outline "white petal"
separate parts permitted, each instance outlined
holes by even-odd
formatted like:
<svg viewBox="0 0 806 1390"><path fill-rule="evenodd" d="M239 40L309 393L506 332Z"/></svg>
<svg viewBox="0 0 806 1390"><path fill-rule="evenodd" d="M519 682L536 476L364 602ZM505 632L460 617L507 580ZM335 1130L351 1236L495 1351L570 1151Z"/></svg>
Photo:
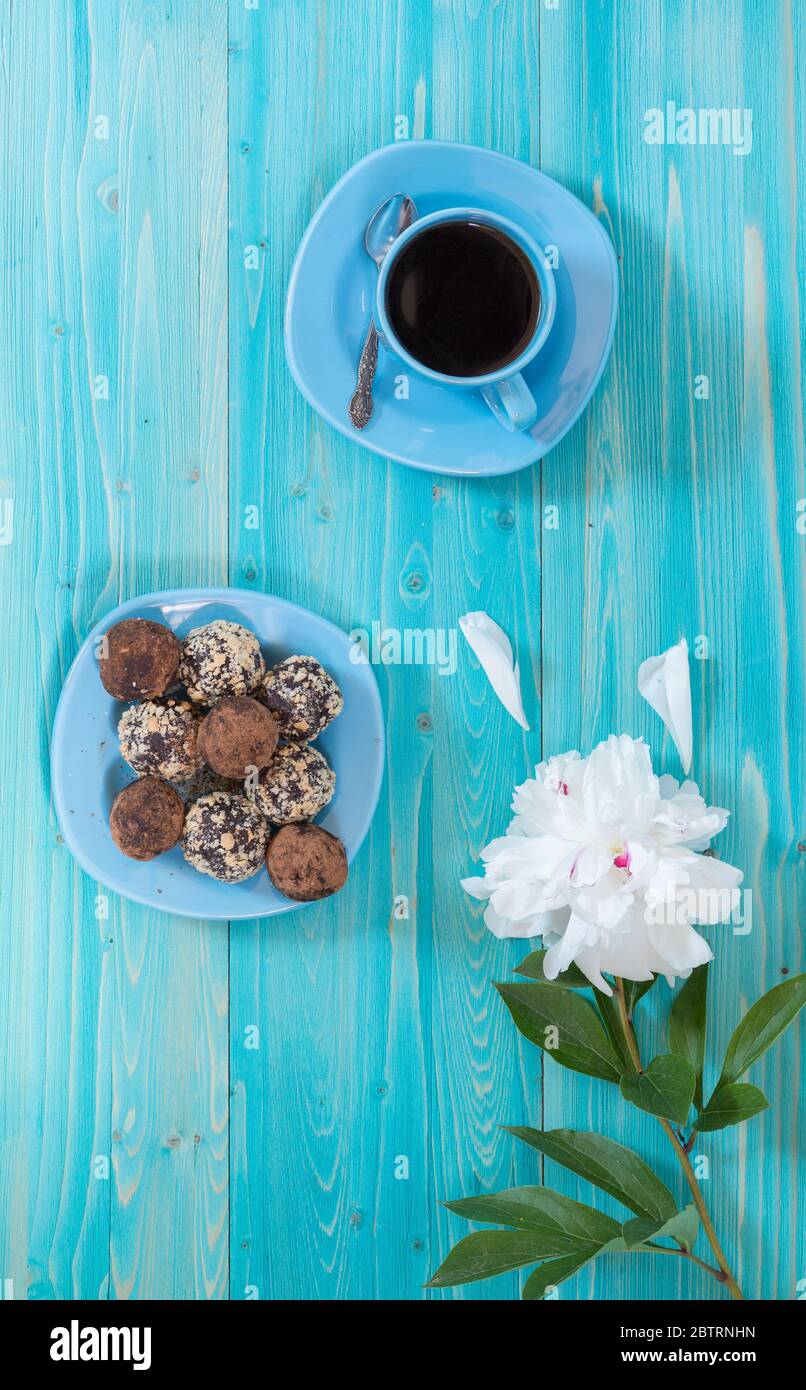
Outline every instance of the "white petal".
<svg viewBox="0 0 806 1390"><path fill-rule="evenodd" d="M638 690L659 715L668 729L678 750L685 774L690 772L693 744L690 675L687 643L685 638L661 655L644 660L638 670Z"/></svg>
<svg viewBox="0 0 806 1390"><path fill-rule="evenodd" d="M628 922L620 925L633 906L634 898L629 883L618 870L612 870L594 886L577 889L568 886L568 900L574 911L599 930L606 931L629 930Z"/></svg>
<svg viewBox="0 0 806 1390"><path fill-rule="evenodd" d="M491 902L485 910L484 917L485 924L494 936L500 939L517 938L528 938L541 935L545 928L545 914L537 914L517 922L498 914Z"/></svg>
<svg viewBox="0 0 806 1390"><path fill-rule="evenodd" d="M571 964L577 953L585 947L588 935L588 925L572 913L565 931L561 939L550 946L545 956L543 969L546 979L553 980Z"/></svg>
<svg viewBox="0 0 806 1390"><path fill-rule="evenodd" d="M571 858L573 854L573 846L558 837L543 835L529 837L522 835L507 835L494 842L495 848L488 846L481 853L489 872L494 871L498 876L528 878L529 880L546 879L556 871L556 866Z"/></svg>
<svg viewBox="0 0 806 1390"><path fill-rule="evenodd" d="M694 907L689 919L695 922L709 925L727 921L738 907L740 900L739 887L743 879L742 871L721 860L706 855L692 854L685 859L688 876L688 891L693 895Z"/></svg>
<svg viewBox="0 0 806 1390"><path fill-rule="evenodd" d="M655 825L668 833L681 844L695 850L707 848L711 840L725 828L730 814L725 808L707 806L694 782L686 781L680 788L674 778L664 777L659 780L662 802L654 817Z"/></svg>
<svg viewBox="0 0 806 1390"><path fill-rule="evenodd" d="M595 846L584 846L580 852L574 862L570 875L571 886L578 888L595 885L610 872L613 866L613 856Z"/></svg>
<svg viewBox="0 0 806 1390"><path fill-rule="evenodd" d="M613 990L601 973L601 951L599 947L592 947L581 950L576 956L575 963L585 976L590 980L593 985L608 996L612 998Z"/></svg>
<svg viewBox="0 0 806 1390"><path fill-rule="evenodd" d="M643 922L639 911L632 911L629 920L629 929L617 935L610 935L604 944L606 949L600 950L599 959L600 968L610 974L634 981L645 981L650 979L653 973L653 958L647 929Z"/></svg>
<svg viewBox="0 0 806 1390"><path fill-rule="evenodd" d="M713 953L707 942L688 924L674 923L661 924L656 922L650 922L648 926L649 937L660 960L654 967L658 971L662 969L668 978L670 973L676 976L689 973L695 967L713 959Z"/></svg>
<svg viewBox="0 0 806 1390"><path fill-rule="evenodd" d="M576 750L572 750L563 754L553 756L538 765L535 770L536 780L555 792L564 786L567 795L569 775L574 771L579 771L581 762L580 753Z"/></svg>
<svg viewBox="0 0 806 1390"><path fill-rule="evenodd" d="M466 614L459 619L460 628L480 663L494 691L503 705L516 721L527 731L530 727L525 716L522 703L518 664L514 662L511 643L503 631L483 610Z"/></svg>
<svg viewBox="0 0 806 1390"><path fill-rule="evenodd" d="M493 883L483 878L475 877L460 880L460 885L468 894L476 899L483 901L488 900L494 887Z"/></svg>
<svg viewBox="0 0 806 1390"><path fill-rule="evenodd" d="M506 917L514 921L524 921L542 909L541 890L531 882L515 879L504 880L500 886L495 887L490 899L491 905L499 916Z"/></svg>

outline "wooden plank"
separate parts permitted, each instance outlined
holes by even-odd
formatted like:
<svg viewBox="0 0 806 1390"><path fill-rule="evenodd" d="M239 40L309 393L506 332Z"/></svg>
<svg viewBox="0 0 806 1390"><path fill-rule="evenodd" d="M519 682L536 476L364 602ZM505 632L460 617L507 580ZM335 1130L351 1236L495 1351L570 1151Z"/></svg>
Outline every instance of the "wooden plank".
<svg viewBox="0 0 806 1390"><path fill-rule="evenodd" d="M108 1018L102 995L110 974L112 922L95 918L97 888L70 859L49 806L49 733L62 680L79 641L95 619L99 589L110 564L103 483L98 470L82 291L75 185L87 133L86 30L40 5L2 7L0 49L4 56L0 116L7 159L0 187L0 215L5 245L0 295L7 340L0 396L0 498L13 504L13 517L4 510L4 546L0 548L3 717L0 727L0 815L4 826L0 883L0 966L5 984L0 1019L0 1278L11 1281L14 1298L96 1297L105 1290L108 1272L110 1183ZM108 215L98 203L99 242ZM98 267L99 293L108 285L105 266ZM72 483L84 479L80 497Z"/></svg>
<svg viewBox="0 0 806 1390"><path fill-rule="evenodd" d="M716 1056L746 1005L803 963L796 907L803 880L795 843L802 823L803 553L796 531L795 501L803 495L802 362L797 311L796 193L793 46L802 43L798 8L699 4L694 11L644 2L611 7L583 2L541 15L541 166L574 190L609 225L621 259L623 300L612 362L591 410L543 467L543 496L560 507L561 528L544 541L544 750L589 746L612 730L646 735L663 770L680 771L658 721L636 695L635 674L640 660L685 635L704 638L694 663L695 774L709 798L735 812L718 852L744 869L752 893L753 929L747 936L713 928L710 1044ZM794 1031L757 1071L774 1104L771 1114L697 1143L711 1165L705 1192L724 1243L749 1297L793 1298L798 1269L796 1132L803 1103ZM546 1123L597 1129L633 1144L681 1186L653 1121L626 1114L610 1089L546 1067ZM585 1271L561 1291L562 1297L713 1297L713 1283L675 1262L612 1258ZM669 100L693 107L752 108L754 145L744 157L720 145L657 146L644 143L644 112ZM660 997L650 996L645 1046L663 1047L656 1020ZM548 1180L591 1196L548 1164ZM695 399L695 376L709 379L709 399Z"/></svg>
<svg viewBox="0 0 806 1390"><path fill-rule="evenodd" d="M115 125L119 180L119 347L116 466L122 482L116 514L120 583L123 594L168 585L220 583L226 571L226 187L226 8L222 2L199 7L187 0L162 12L147 6L121 11L118 53L120 83ZM112 1051L114 1190L111 1238L112 1296L166 1298L226 1297L228 1285L228 1095L227 932L216 924L173 919L121 905L115 976Z"/></svg>
<svg viewBox="0 0 806 1390"><path fill-rule="evenodd" d="M460 634L458 678L434 681L432 972L432 1015L435 1023L433 1101L441 1117L441 1147L432 1154L435 1200L539 1180L537 1159L498 1128L508 1123L540 1124L542 1060L538 1052L520 1044L492 982L507 977L525 953L520 942L498 942L484 927L480 907L465 896L456 880L476 871L479 850L506 827L513 783L528 776L540 754L540 552L539 471L532 468L509 478L439 481L433 528L434 584L440 624L450 628L468 610L485 609L505 628L515 646L523 674L523 688L532 731L526 736L504 711ZM538 15L534 6L456 4L435 7L432 67L425 98L433 138L483 145L536 164L538 148ZM513 1275L432 1295L446 1299L518 1297L518 1278ZM437 1207L432 1263L434 1268L456 1240L468 1233L468 1224Z"/></svg>
<svg viewBox="0 0 806 1390"><path fill-rule="evenodd" d="M219 581L227 568L221 500L226 498L226 12L222 2L200 8L184 1L168 9L103 3L69 13L48 5L3 7L3 142L11 157L2 186L4 235L3 320L13 331L0 406L6 493L15 497L15 540L0 555L15 603L2 605L4 651L19 653L5 686L0 768L5 826L0 941L5 980L14 982L3 1011L0 1219L3 1278L13 1278L16 1297L31 1297L221 1296L227 1289L227 939L221 929L149 915L104 893L70 861L48 809L48 733L65 670L90 626L121 599L162 585Z"/></svg>
<svg viewBox="0 0 806 1390"><path fill-rule="evenodd" d="M388 723L388 775L368 844L355 863L349 888L334 901L261 925L232 928L232 1297L414 1298L460 1228L437 1205L440 1198L513 1180L512 1145L500 1142L495 1123L524 1114L522 1063L490 984L513 954L487 937L456 884L508 800L512 766L528 767L522 740L509 724L464 650L458 676L448 679L423 666L378 668ZM348 629L370 626L455 628L459 613L483 601L508 625L527 665L537 661L538 613L533 477L496 483L435 485L435 479L375 460L329 430L299 398L285 367L281 342L284 290L297 244L321 197L353 161L400 133L499 139L513 153L529 153L536 113L512 100L527 67L505 63L524 24L519 6L505 6L490 23L477 7L414 5L291 4L246 11L234 0L230 12L230 202L231 582L253 584L309 605ZM516 1281L500 1279L493 1288L459 1290L451 1297L511 1297ZM473 98L480 73L493 81L489 107ZM260 506L260 533L243 528L244 506ZM259 271L245 270L244 249L252 244L263 252ZM394 900L407 898L408 917L394 917ZM523 1064L536 1095L534 1058ZM451 92L466 94L457 115Z"/></svg>

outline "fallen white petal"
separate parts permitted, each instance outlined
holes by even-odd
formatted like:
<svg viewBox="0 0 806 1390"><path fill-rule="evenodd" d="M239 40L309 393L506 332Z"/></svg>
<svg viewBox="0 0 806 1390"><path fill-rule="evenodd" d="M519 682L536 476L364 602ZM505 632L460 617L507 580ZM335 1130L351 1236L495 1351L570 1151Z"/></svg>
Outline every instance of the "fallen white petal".
<svg viewBox="0 0 806 1390"><path fill-rule="evenodd" d="M501 628L483 611L468 613L459 619L460 628L482 667L496 695L513 718L527 731L530 727L524 713L520 688L519 666L513 659L512 647L508 638Z"/></svg>
<svg viewBox="0 0 806 1390"><path fill-rule="evenodd" d="M661 655L645 660L638 669L638 690L659 715L668 729L680 755L684 773L688 774L691 767L693 746L690 674L687 642L684 638Z"/></svg>

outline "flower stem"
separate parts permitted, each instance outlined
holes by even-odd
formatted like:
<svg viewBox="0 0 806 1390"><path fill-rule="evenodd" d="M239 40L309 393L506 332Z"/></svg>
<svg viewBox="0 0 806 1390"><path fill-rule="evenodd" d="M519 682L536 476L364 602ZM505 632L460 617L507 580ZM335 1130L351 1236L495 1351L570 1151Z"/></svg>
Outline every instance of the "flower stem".
<svg viewBox="0 0 806 1390"><path fill-rule="evenodd" d="M735 1300L743 1300L744 1296L731 1271L719 1241L688 1155L687 1146L681 1142L668 1120L658 1116L660 1123L672 1145L689 1187L705 1233L717 1260L718 1270L706 1265L688 1252L694 1261L710 1271L718 1281L726 1286ZM622 978L615 977L615 990L622 1027L629 1054L637 1072L643 1071L637 1040L627 1011L625 994Z"/></svg>
<svg viewBox="0 0 806 1390"><path fill-rule="evenodd" d="M615 989L620 1019L625 1039L630 1056L637 1072L643 1071L637 1040L627 1011L623 980L619 977L615 977Z"/></svg>

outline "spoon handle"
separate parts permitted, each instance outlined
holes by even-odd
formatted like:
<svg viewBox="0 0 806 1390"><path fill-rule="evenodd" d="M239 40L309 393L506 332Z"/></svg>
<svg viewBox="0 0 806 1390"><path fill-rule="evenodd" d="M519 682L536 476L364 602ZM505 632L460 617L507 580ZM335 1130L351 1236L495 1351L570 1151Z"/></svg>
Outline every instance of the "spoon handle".
<svg viewBox="0 0 806 1390"><path fill-rule="evenodd" d="M371 321L358 365L356 389L350 401L348 413L353 426L358 430L363 429L368 423L373 411L372 390L378 355L378 337L374 322Z"/></svg>

